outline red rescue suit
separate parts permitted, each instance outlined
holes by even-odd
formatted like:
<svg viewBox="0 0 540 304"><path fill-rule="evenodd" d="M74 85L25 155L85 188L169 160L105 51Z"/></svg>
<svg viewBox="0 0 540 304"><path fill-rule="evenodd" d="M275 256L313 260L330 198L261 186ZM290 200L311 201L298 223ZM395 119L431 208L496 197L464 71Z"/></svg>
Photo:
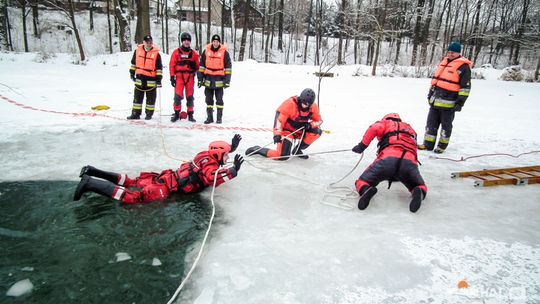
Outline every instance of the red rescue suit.
<svg viewBox="0 0 540 304"><path fill-rule="evenodd" d="M174 50L171 56L169 67L170 75L175 77L176 81L175 86L175 94L173 107L175 112L181 111L181 101L185 96L187 103L187 113L193 113L193 93L194 95L195 74L199 69L199 56L198 52L190 48L181 47Z"/></svg>
<svg viewBox="0 0 540 304"><path fill-rule="evenodd" d="M282 103L276 112L273 131L274 135L281 135L283 140L277 144L276 150L268 150L266 156L271 158L283 156L283 151L288 149L287 155L289 154L293 139L301 139L300 149L305 149L321 136L322 132L319 127L322 123L321 116L317 104L313 103L308 109L302 110L298 105L298 101L297 96L293 96ZM306 132L305 130L306 126L310 126ZM294 132L303 127L305 128L296 132ZM286 146L284 150L284 144Z"/></svg>
<svg viewBox="0 0 540 304"><path fill-rule="evenodd" d="M416 133L410 125L404 122L386 119L377 122L370 126L364 135L361 143L364 147L368 146L376 136L379 142L378 145L377 158L364 172L356 182L356 189L360 192L361 188L367 186L375 187L380 182L384 180L395 181L393 180L401 181L411 192L417 185L427 194L427 188L418 170Z"/></svg>
<svg viewBox="0 0 540 304"><path fill-rule="evenodd" d="M218 170L216 183L216 187L238 175L235 167L224 169L219 169L220 165L206 150L197 154L191 162L182 164L176 171L170 169L162 171L161 173L147 172L142 172L137 178L133 179L124 174L120 174L113 193L112 197L125 203L145 203L164 199L172 193L179 192L186 194L199 192L209 186L213 186L216 170ZM140 188L140 190L132 191L127 188L132 187Z"/></svg>

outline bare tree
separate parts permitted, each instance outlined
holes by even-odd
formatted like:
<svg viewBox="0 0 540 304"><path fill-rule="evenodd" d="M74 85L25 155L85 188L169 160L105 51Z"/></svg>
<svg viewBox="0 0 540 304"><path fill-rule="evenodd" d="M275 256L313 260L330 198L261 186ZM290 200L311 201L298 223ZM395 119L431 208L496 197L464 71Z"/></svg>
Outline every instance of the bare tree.
<svg viewBox="0 0 540 304"><path fill-rule="evenodd" d="M341 5L338 14L338 25L339 29L338 52L337 63L339 64L343 64L342 56L343 40L345 24L345 15L347 11L347 0L341 0Z"/></svg>
<svg viewBox="0 0 540 304"><path fill-rule="evenodd" d="M40 28L39 23L40 25L39 18L39 10L38 5L39 0L32 0L30 3L32 14L33 27L34 35L35 37L40 38Z"/></svg>
<svg viewBox="0 0 540 304"><path fill-rule="evenodd" d="M8 22L9 21L7 7L7 1L5 0L0 0L0 50L10 50L10 45L8 37L8 33L9 29Z"/></svg>
<svg viewBox="0 0 540 304"><path fill-rule="evenodd" d="M307 26L305 43L303 57L303 62L305 65L307 58L307 52L308 48L310 31L310 27L312 19L313 13L313 0L310 0L309 12L307 18Z"/></svg>
<svg viewBox="0 0 540 304"><path fill-rule="evenodd" d="M27 1L25 0L18 0L21 7L21 14L22 20L23 34L24 48L25 52L29 52L27 28L27 18L28 12L26 8Z"/></svg>
<svg viewBox="0 0 540 304"><path fill-rule="evenodd" d="M513 66L519 64L519 58L520 46L522 42L521 40L523 36L525 27L527 20L528 11L530 3L530 0L523 0L523 7L521 13L521 21L518 27L518 28L515 41L515 47L514 56L512 62Z"/></svg>
<svg viewBox="0 0 540 304"><path fill-rule="evenodd" d="M124 0L113 0L114 5L115 9L115 19L118 24L118 30L120 50L122 52L131 51L131 35L128 16L128 13L124 5Z"/></svg>
<svg viewBox="0 0 540 304"><path fill-rule="evenodd" d="M279 51L283 51L283 26L284 6L284 0L280 0L279 2L278 15L279 18L278 23L278 49Z"/></svg>
<svg viewBox="0 0 540 304"><path fill-rule="evenodd" d="M135 42L138 43L142 42L144 36L151 35L150 21L149 8L150 10L149 0L138 0L137 19L135 37Z"/></svg>
<svg viewBox="0 0 540 304"><path fill-rule="evenodd" d="M207 2L208 9L207 10L207 27L206 42L207 44L210 43L210 39L211 33L210 34L211 28L211 10L212 2L213 1L209 0Z"/></svg>
<svg viewBox="0 0 540 304"><path fill-rule="evenodd" d="M106 7L107 15L108 32L109 48L110 54L112 54L113 53L112 38L111 17L110 19L110 0L106 0L107 9Z"/></svg>
<svg viewBox="0 0 540 304"><path fill-rule="evenodd" d="M246 44L247 32L249 21L249 14L251 2L251 0L247 0L244 4L244 21L241 39L241 43L240 48L238 60L241 61L245 60L244 59L245 45Z"/></svg>
<svg viewBox="0 0 540 304"><path fill-rule="evenodd" d="M420 34L422 18L422 13L424 8L425 0L418 0L416 10L416 19L413 36L413 46L411 64L413 66L415 66L417 61L417 53L418 45L420 41Z"/></svg>

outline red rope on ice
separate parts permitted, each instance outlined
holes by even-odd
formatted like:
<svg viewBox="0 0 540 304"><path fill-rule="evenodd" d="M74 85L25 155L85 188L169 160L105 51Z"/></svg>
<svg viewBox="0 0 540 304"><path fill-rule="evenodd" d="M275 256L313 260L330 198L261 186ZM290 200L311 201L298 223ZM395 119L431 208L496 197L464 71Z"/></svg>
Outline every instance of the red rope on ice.
<svg viewBox="0 0 540 304"><path fill-rule="evenodd" d="M188 126L184 126L175 124L167 125L154 125L148 124L143 121L129 120L128 123L145 127L154 128L184 129L187 130L223 130L246 131L253 131L268 132L273 130L266 128L252 128L244 127L226 126L214 125L192 124ZM85 113L67 112L43 109L37 108L23 104L4 96L0 94L0 98L12 104L24 109L47 113L57 114L68 115L76 117L102 117L116 120L126 122L126 119L99 113Z"/></svg>
<svg viewBox="0 0 540 304"><path fill-rule="evenodd" d="M495 153L485 154L475 155L467 157L463 157L463 156L459 159L455 159L443 157L430 156L430 158L441 160L446 160L456 162L460 162L465 161L469 159L485 157L496 156L506 156L515 158L519 158L520 156L529 154L540 153L540 150L533 150L535 151L524 152L526 153L521 153L517 155L514 155L506 153Z"/></svg>

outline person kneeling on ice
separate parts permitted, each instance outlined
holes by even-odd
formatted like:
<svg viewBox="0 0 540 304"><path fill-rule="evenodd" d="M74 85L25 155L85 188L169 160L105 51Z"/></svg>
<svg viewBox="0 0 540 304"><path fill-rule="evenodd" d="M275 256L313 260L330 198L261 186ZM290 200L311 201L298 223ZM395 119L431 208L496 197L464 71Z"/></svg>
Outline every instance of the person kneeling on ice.
<svg viewBox="0 0 540 304"><path fill-rule="evenodd" d="M257 154L278 160L287 160L291 154L296 155L302 155L301 158L307 159L309 155L303 155L303 151L322 135L322 131L319 127L322 123L322 121L317 104L314 103L315 99L315 93L312 89L306 88L301 92L300 96L294 96L289 98L280 105L276 112L273 131L274 135L273 140L277 146L277 150L272 150L258 146L254 146L247 149L245 153L248 156ZM293 148L293 139L298 139L299 143Z"/></svg>
<svg viewBox="0 0 540 304"><path fill-rule="evenodd" d="M144 203L165 199L170 193L179 192L186 194L200 192L205 188L214 185L214 177L218 178L215 182L216 187L228 180L236 177L244 160L242 156L237 154L234 159L234 165L226 169L219 169L227 162L229 153L235 151L241 139L241 135L235 134L231 144L223 141L210 142L208 151L199 152L191 162L184 163L176 171L169 169L160 173L148 172L142 172L136 179L131 179L127 175L103 171L91 166L86 166L81 169L80 177L82 178L76 189L74 196L75 201L79 200L84 193L93 192L122 201L124 203ZM128 187L135 187L141 190L131 191Z"/></svg>
<svg viewBox="0 0 540 304"><path fill-rule="evenodd" d="M362 140L359 144L352 148L352 151L361 154L376 136L379 142L378 145L377 158L362 174L356 182L356 189L361 196L358 203L358 207L361 211L367 208L371 199L377 192L376 186L383 180L388 180L390 185L392 181L401 181L408 189L412 195L412 199L409 206L410 212L415 212L420 208L421 202L425 197L427 192L427 188L421 175L418 168L416 133L410 125L402 121L400 117L397 113L391 113L384 116L382 120L376 122L368 128Z"/></svg>

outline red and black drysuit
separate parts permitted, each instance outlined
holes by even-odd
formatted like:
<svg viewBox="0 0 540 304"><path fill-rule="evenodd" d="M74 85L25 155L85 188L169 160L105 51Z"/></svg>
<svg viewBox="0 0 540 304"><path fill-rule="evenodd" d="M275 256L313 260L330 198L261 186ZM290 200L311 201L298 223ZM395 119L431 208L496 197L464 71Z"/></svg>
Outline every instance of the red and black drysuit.
<svg viewBox="0 0 540 304"><path fill-rule="evenodd" d="M376 136L379 142L378 145L377 158L362 174L356 182L356 189L361 195L370 187L376 187L381 181L388 180L389 182L396 181L402 182L411 192L415 187L419 187L425 195L427 192L427 188L421 175L418 168L417 153L416 133L410 125L404 122L389 119L385 119L375 123L369 127L359 145L352 150L358 153L362 153Z"/></svg>
<svg viewBox="0 0 540 304"><path fill-rule="evenodd" d="M180 192L186 194L200 192L205 188L214 184L214 177L217 169L218 170L216 183L216 187L228 180L232 179L237 176L237 171L236 167L224 169L219 169L220 163L206 151L197 154L191 162L184 163L176 170L167 169L160 173L150 172L143 172L137 177L133 179L128 177L127 175L103 171L87 165L84 175L99 177L107 181L86 177L91 179L86 182L87 191L92 191L121 201L128 204L135 203L147 203L153 201L166 199L171 193ZM130 190L131 187L139 188L136 190Z"/></svg>
<svg viewBox="0 0 540 304"><path fill-rule="evenodd" d="M288 159L292 152L298 154L302 154L302 150L307 148L322 135L322 131L319 127L322 123L322 119L317 104L313 103L309 108L304 109L299 105L297 96L292 96L283 102L276 111L273 130L274 137L278 136L282 137L277 144L276 150L271 150L267 148L259 148L258 146L248 149L247 154L251 154L251 152L256 151L255 153L269 158L273 158L277 160L284 160ZM293 140L297 138L300 142L298 146L293 148Z"/></svg>
<svg viewBox="0 0 540 304"><path fill-rule="evenodd" d="M198 52L188 47L188 48L182 46L174 50L170 59L169 67L171 78L171 83L175 88L174 102L173 106L175 113L181 111L181 102L184 97L186 98L187 113L192 115L194 104L194 94L195 74L199 69L199 56Z"/></svg>

